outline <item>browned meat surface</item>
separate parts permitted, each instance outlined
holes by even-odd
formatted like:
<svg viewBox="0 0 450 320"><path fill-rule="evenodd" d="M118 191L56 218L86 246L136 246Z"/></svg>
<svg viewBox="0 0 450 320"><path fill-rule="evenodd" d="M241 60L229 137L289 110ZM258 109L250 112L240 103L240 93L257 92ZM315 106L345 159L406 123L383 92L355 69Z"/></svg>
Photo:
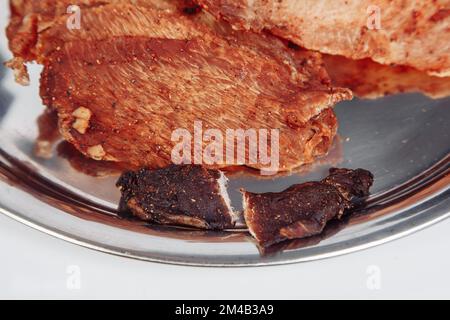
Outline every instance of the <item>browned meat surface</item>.
<svg viewBox="0 0 450 320"><path fill-rule="evenodd" d="M67 16L58 17L58 10L47 15L39 14L39 21L49 21L46 28L40 24L30 51L33 56L22 56L24 60L35 59L44 66L41 82L41 95L45 104L58 112L60 130L64 138L87 156L97 160L106 160L126 163L131 168L144 167L165 167L171 163L171 152L176 143L170 138L174 130L183 128L193 133L194 121L202 121L204 128L215 128L225 135L226 129L280 129L280 171L288 170L313 161L315 157L326 154L336 133L337 121L331 109L337 102L351 98L350 90L332 87L319 54L303 50L290 48L282 41L268 34L255 34L251 32L234 32L225 24L216 23L203 13L194 17L181 14L178 8L167 6L168 2L156 0L156 6L147 0L144 5L130 5L120 0L106 5L93 1L86 1L82 16L82 29L68 30L66 26ZM214 168L231 165L224 160L216 163ZM260 169L266 166L258 162L249 166ZM41 12L49 1L39 3ZM170 9L161 10L162 2Z"/></svg>
<svg viewBox="0 0 450 320"><path fill-rule="evenodd" d="M226 191L226 179L222 172L215 170L208 170L203 167L191 165L177 166L173 165L164 169L156 170L143 169L136 172L130 172L123 174L117 184L122 193L121 206L120 211L124 213L130 212L139 219L156 223L183 226L192 226L197 228L221 230L234 227L236 217L233 212Z"/></svg>
<svg viewBox="0 0 450 320"><path fill-rule="evenodd" d="M16 81L23 85L28 85L30 80L25 63L32 61L37 60L36 48L39 34L52 26L53 20L60 16L65 15L68 7L72 4L72 1L66 0L10 0L10 7L11 15L9 24L6 31L9 42L9 46L15 58L5 64L15 71ZM101 2L97 0L88 1L74 1L74 5L91 4L95 4Z"/></svg>
<svg viewBox="0 0 450 320"><path fill-rule="evenodd" d="M323 55L324 63L334 86L350 88L357 97L369 99L374 99L388 95L402 93L419 92L436 99L445 97L450 95L450 77L436 77L410 67L402 66L390 66L379 64L369 59L353 60L341 56Z"/></svg>
<svg viewBox="0 0 450 320"><path fill-rule="evenodd" d="M36 47L38 40L39 34L52 27L55 21L63 17L68 18L71 13L67 10L71 6L78 6L81 10L81 14L90 8L98 7L109 4L132 4L152 8L172 11L177 9L177 3L183 3L182 0L10 0L11 19L7 29L7 35L10 42L10 47L14 54L31 61L36 59Z"/></svg>
<svg viewBox="0 0 450 320"><path fill-rule="evenodd" d="M366 197L373 182L373 177L371 173L365 170L331 169L329 176L320 182L309 182L293 186L282 192L275 193L256 194L244 191L244 217L250 232L262 246L268 246L285 240L310 237L321 233L329 220L341 218L347 209L351 209L353 198Z"/></svg>
<svg viewBox="0 0 450 320"><path fill-rule="evenodd" d="M370 58L382 64L394 64L411 66L434 75L450 77L450 0L419 0L415 1L403 0L301 0L197 0L211 12L230 21L235 28L259 30L265 29L290 40L305 48L335 55L341 55L354 59Z"/></svg>
<svg viewBox="0 0 450 320"><path fill-rule="evenodd" d="M334 187L339 191L343 198L348 201L352 201L355 199L367 197L369 195L369 191L373 183L373 177L372 173L366 170L362 169L356 169L356 170L341 168L333 168L329 170L329 175L320 182ZM351 207L351 203L349 207Z"/></svg>

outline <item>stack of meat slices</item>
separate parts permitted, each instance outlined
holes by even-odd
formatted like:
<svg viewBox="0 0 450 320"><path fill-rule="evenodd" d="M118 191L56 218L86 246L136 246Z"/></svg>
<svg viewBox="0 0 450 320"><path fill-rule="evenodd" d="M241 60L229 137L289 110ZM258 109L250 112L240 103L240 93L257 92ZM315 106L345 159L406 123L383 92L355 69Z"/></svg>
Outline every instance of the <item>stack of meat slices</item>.
<svg viewBox="0 0 450 320"><path fill-rule="evenodd" d="M439 77L450 77L450 0L440 0L393 1L389 0L323 0L319 2L314 0L196 0L212 13L228 21L237 29L250 30L268 30L277 35L290 40L302 47L328 54L344 56L351 59L359 59L370 58L379 63L387 65L395 64L409 66Z"/></svg>
<svg viewBox="0 0 450 320"><path fill-rule="evenodd" d="M406 92L421 92L433 98L439 98L450 95L450 0L440 0L393 1L387 0L282 0L197 0L206 10L232 24L235 29L260 31L265 30L291 41L302 47L326 54L325 61L334 85L350 88L356 96L364 98L377 98L384 95Z"/></svg>
<svg viewBox="0 0 450 320"><path fill-rule="evenodd" d="M171 152L175 144L170 138L175 129L183 128L193 132L194 121L201 121L204 127L221 130L279 129L279 171L286 171L312 161L318 156L326 154L336 133L337 121L332 109L336 103L353 98L350 90L332 87L320 54L295 47L266 32L235 31L225 22L216 20L207 13L184 6L185 1L148 0L144 1L117 1L95 0L73 1L29 1L11 1L13 15L8 31L11 49L15 58L8 64L16 70L18 80L27 83L25 63L34 60L44 65L41 81L41 97L47 106L58 112L60 130L64 138L84 154L93 159L123 162L130 168L147 167L158 168L171 164ZM68 29L67 24L71 14L65 14L68 4L80 6L80 29ZM224 167L231 164L224 161L213 166ZM246 164L261 170L261 163Z"/></svg>
<svg viewBox="0 0 450 320"><path fill-rule="evenodd" d="M123 162L131 168L144 166L163 167L170 163L170 150L174 147L169 135L177 128L192 129L192 123L199 119L206 127L218 129L264 129L275 128L280 130L280 171L286 171L311 161L327 152L336 133L337 123L331 108L340 101L352 98L349 88L359 97L372 98L400 92L420 91L436 99L448 95L450 68L450 4L449 0L403 2L327 0L323 1L221 0L11 0L11 20L7 33L14 58L7 63L16 73L16 80L24 85L29 82L25 63L35 61L45 66L41 84L41 95L45 104L58 112L60 129L65 139L90 158ZM73 15L80 19L78 28L68 28ZM323 63L321 54L306 49L327 53ZM67 14L76 5L81 11ZM225 167L231 163L216 163L216 167ZM286 44L288 40L305 49ZM332 85L325 67L331 75Z"/></svg>

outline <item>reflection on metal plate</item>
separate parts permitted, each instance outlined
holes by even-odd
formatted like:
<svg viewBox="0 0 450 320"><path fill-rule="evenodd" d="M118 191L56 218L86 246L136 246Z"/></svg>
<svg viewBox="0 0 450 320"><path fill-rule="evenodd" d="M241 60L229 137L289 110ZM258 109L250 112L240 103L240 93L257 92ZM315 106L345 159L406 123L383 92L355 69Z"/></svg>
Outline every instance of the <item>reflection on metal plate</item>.
<svg viewBox="0 0 450 320"><path fill-rule="evenodd" d="M338 105L336 109L340 122L339 137L329 155L316 163L290 175L264 178L243 172L236 172L231 175L229 188L233 205L238 209L242 206L239 189L243 187L253 192L280 191L296 183L320 179L325 176L330 166L367 169L373 172L376 179L368 205L365 209L343 222L330 224L322 236L290 242L268 250L260 251L244 230L229 232L202 232L188 229L148 226L142 223L120 220L115 215L120 192L114 187L117 176L113 168L80 162L67 145L61 145L46 157L36 157L34 150L38 132L37 119L43 112L38 91L39 67L30 68L32 81L31 87L21 87L14 83L11 72L0 68L0 212L33 227L68 241L101 251L144 260L191 265L238 266L283 264L330 257L370 247L411 233L444 219L450 215L450 98L432 100L420 94L407 94L392 96L371 101L358 99ZM1 61L8 54L3 38L0 49ZM101 175L107 173L106 177L93 177L79 171Z"/></svg>

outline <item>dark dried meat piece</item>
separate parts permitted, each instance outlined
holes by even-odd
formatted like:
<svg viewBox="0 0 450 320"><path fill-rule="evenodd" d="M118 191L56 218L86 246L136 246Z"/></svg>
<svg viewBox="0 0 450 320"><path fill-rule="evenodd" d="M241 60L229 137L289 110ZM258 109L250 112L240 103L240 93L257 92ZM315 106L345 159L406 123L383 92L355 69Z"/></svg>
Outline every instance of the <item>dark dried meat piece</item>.
<svg viewBox="0 0 450 320"><path fill-rule="evenodd" d="M217 170L208 170L204 167L192 165L184 165L178 166L173 165L160 170L154 170L142 169L136 172L128 172L122 175L117 184L122 193L120 209L122 213L130 213L140 219L160 224L187 226L205 229L221 230L233 227L237 218L232 210L226 190L226 178L222 172Z"/></svg>
<svg viewBox="0 0 450 320"><path fill-rule="evenodd" d="M309 237L322 232L328 221L341 218L345 211L352 208L352 199L367 196L373 181L373 177L371 173L365 170L331 169L329 176L320 182L309 182L293 186L280 193L274 193L256 194L244 191L244 216L250 232L262 246L268 246L285 240Z"/></svg>
<svg viewBox="0 0 450 320"><path fill-rule="evenodd" d="M341 168L332 168L329 172L329 176L322 180L322 182L333 186L337 188L341 194L345 199L350 201L354 198L360 198L368 196L371 185L372 186L374 177L372 173L366 170L362 169L358 169L354 170Z"/></svg>

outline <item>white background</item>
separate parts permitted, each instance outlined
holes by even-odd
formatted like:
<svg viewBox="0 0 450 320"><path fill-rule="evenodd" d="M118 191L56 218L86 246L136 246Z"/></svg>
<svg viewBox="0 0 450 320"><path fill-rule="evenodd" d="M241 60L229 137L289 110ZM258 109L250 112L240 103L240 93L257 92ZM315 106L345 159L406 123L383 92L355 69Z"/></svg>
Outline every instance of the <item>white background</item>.
<svg viewBox="0 0 450 320"><path fill-rule="evenodd" d="M171 266L125 259L96 252L64 242L41 233L0 215L0 298L87 298L172 299L280 299L327 298L450 298L450 255L449 251L450 235L450 219L428 229L403 239L358 253L322 261L278 267L218 269ZM0 4L0 28L3 29L7 21L6 0Z"/></svg>
<svg viewBox="0 0 450 320"><path fill-rule="evenodd" d="M450 256L449 252L450 234L450 219L413 235L381 246L345 256L320 261L276 267L244 268L207 268L172 266L126 259L89 250L54 238L0 215L0 298L79 298L98 299L102 298L123 299L272 299L349 298L357 299L370 298L380 299L389 298L450 298ZM73 279L79 269L79 282Z"/></svg>

